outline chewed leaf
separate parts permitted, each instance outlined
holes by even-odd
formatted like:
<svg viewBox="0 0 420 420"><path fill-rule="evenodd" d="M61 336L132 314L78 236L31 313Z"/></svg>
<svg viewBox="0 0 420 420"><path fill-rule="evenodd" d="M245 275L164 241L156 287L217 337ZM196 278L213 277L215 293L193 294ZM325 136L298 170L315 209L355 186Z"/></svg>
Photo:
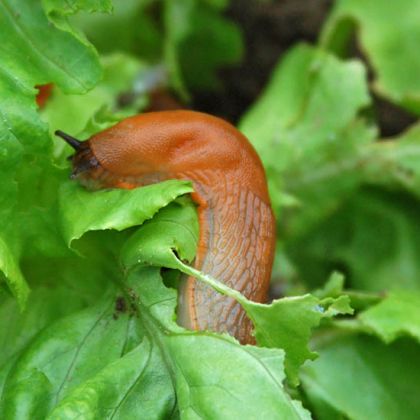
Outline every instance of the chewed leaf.
<svg viewBox="0 0 420 420"><path fill-rule="evenodd" d="M327 318L339 314L351 314L352 310L349 305L349 299L346 295L338 298L328 298L320 299L310 295L278 299L267 306L248 301L243 306L254 323L257 342L262 346L273 348L283 348L286 352L285 366L290 382L295 386L299 384L298 372L301 365L307 360L314 360L318 354L308 349L308 344L312 334L312 329L318 326L323 318Z"/></svg>
<svg viewBox="0 0 420 420"><path fill-rule="evenodd" d="M146 223L127 241L122 252L123 265L128 268L141 265L172 268L179 269L179 261L176 257L176 253L183 260L192 261L195 255L198 239L198 222L195 207L190 201L178 201L164 208L150 221Z"/></svg>
<svg viewBox="0 0 420 420"><path fill-rule="evenodd" d="M265 349L239 345L235 340L225 335L221 336L210 332L192 332L179 329L173 320L176 303L176 296L173 290L167 289L158 279L158 269L150 268L143 268L132 273L129 280L139 299L139 311L148 321L148 331L165 355L166 367L173 372L174 382L181 418L214 418L235 419L240 418L251 419L261 416L272 419L309 419L311 415L297 402L292 400L284 389L282 382L285 376L283 370L284 351L277 349Z"/></svg>
<svg viewBox="0 0 420 420"><path fill-rule="evenodd" d="M112 419L129 417L133 412L143 414L145 418L168 418L177 407L182 417L189 418L197 414L204 418L217 418L236 419L239 413L243 419L253 419L259 414L271 419L309 419L310 415L298 402L291 400L282 383L285 376L283 367L284 353L281 349L266 349L241 346L232 338L206 332L193 333L178 327L174 321L177 294L163 285L157 268L143 267L132 272L125 285L123 294L108 294L95 306L62 319L42 331L19 356L5 382L0 408L0 417L13 419L18 411L20 417L58 419L73 417Z"/></svg>
<svg viewBox="0 0 420 420"><path fill-rule="evenodd" d="M170 336L165 340L171 355L171 360L175 367L176 388L181 418L214 418L235 419L239 418L248 419L260 418L280 419L310 419L310 414L288 396L282 384L284 376L283 367L283 352L278 349L270 349L247 347L242 347L234 342L211 335L197 334L197 336L186 334Z"/></svg>
<svg viewBox="0 0 420 420"><path fill-rule="evenodd" d="M166 206L177 197L192 192L191 182L171 180L162 183L134 189L129 191L120 189L104 190L93 192L86 190L75 183L68 183L63 185L60 196L63 230L66 241L69 245L73 240L78 239L84 234L89 231L113 229L118 231L141 224L146 220L152 218L157 211Z"/></svg>
<svg viewBox="0 0 420 420"><path fill-rule="evenodd" d="M255 327L255 334L258 344L265 347L285 349L285 360L286 372L292 384L297 385L298 381L297 373L300 366L308 359L314 359L317 355L307 349L312 328L318 326L322 318L328 318L335 315L352 313L347 296L341 296L337 298L325 297L321 299L311 295L282 299L275 301L269 305L260 304L250 301L237 291L232 289L213 278L186 264L182 260L191 261L195 249L197 237L191 230L190 208L180 206L175 203L157 214L154 219L143 226L128 241L122 253L122 262L124 267L131 269L137 266L146 266L165 267L175 269L206 283L219 292L235 299L242 305L253 322Z"/></svg>

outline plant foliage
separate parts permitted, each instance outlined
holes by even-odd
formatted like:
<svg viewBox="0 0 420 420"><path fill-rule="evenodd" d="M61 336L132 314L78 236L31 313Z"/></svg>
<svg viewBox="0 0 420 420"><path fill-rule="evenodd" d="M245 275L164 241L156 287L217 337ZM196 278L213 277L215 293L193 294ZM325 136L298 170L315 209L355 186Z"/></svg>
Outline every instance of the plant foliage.
<svg viewBox="0 0 420 420"><path fill-rule="evenodd" d="M38 419L129 419L133 418L286 419L413 419L418 418L420 362L420 235L418 219L420 192L420 132L418 123L391 139L380 139L372 92L415 114L420 114L419 86L420 0L398 2L341 0L333 6L317 45L297 44L281 57L263 93L242 117L238 127L252 141L265 166L277 220L278 240L273 283L280 283L285 296L268 304L258 304L192 267L199 233L196 209L188 194L193 191L191 182L172 180L132 190L88 191L70 179L69 147L55 140L52 133L59 128L83 139L148 106L150 85L169 87L186 101L194 89L217 90L222 85L216 74L221 67L238 63L244 51L241 28L224 14L228 0L140 0L120 1L96 0L61 1L1 0L0 5L0 171L0 418L9 420ZM186 330L176 323L178 273L190 275L240 302L255 325L256 346L243 346L227 334ZM36 104L37 86L53 83L53 92L42 109ZM364 53L364 60L350 56L355 37ZM367 79L368 67L374 74L371 82Z"/></svg>

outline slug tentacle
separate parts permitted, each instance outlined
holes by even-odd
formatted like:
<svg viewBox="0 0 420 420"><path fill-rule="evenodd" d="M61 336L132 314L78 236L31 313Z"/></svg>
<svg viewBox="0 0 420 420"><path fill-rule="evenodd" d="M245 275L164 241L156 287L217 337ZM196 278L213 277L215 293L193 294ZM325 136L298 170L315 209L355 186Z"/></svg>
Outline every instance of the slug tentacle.
<svg viewBox="0 0 420 420"><path fill-rule="evenodd" d="M64 140L72 147L77 151L81 149L83 142L67 134L60 130L56 130L54 134L57 136L61 137Z"/></svg>

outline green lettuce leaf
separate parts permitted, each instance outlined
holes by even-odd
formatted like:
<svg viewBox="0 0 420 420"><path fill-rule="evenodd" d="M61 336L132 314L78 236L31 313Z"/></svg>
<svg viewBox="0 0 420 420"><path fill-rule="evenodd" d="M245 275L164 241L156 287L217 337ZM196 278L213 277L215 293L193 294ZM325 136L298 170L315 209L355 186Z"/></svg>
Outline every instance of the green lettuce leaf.
<svg viewBox="0 0 420 420"><path fill-rule="evenodd" d="M84 418L119 419L129 418L134 415L143 418L151 419L170 418L177 410L175 397L170 372L164 369L164 361L158 347L145 337L140 344L132 350L109 364L75 388L54 408L47 418L52 419Z"/></svg>
<svg viewBox="0 0 420 420"><path fill-rule="evenodd" d="M279 218L280 222L287 220L287 229L283 230L282 237L294 236L330 214L340 203L360 185L362 174L358 169L363 158L365 145L372 143L376 130L359 113L370 104L365 77L365 71L361 63L356 61L344 62L321 50L307 45L297 45L287 54L276 68L268 85L259 100L254 104L241 121L240 128L253 143L260 155L267 171L271 195L277 214L281 210L285 211L290 207L291 218L287 212ZM290 203L290 196L294 197L294 201Z"/></svg>
<svg viewBox="0 0 420 420"><path fill-rule="evenodd" d="M181 417L189 418L193 416L235 418L239 414L245 418L253 418L259 413L270 418L285 418L308 419L309 415L298 402L292 401L282 384L285 377L283 370L284 354L281 350L240 346L233 338L206 332L192 332L184 330L175 323L176 292L162 284L158 268L145 267L131 269L125 282L119 282L122 291L109 291L97 304L58 321L41 332L24 350L15 362L5 382L0 413L11 420L20 416L55 418L65 418L70 415L74 416L110 418L123 417L134 410L151 418L166 417L178 409ZM154 251L147 239L155 243L155 232L164 240L165 234L172 241L176 238L180 244L179 254L182 258L193 259L197 237L197 223L193 204L184 200L163 209L140 229L143 233L143 241L136 232L137 241L129 240L125 246L125 252L132 256L132 247L142 242L142 249ZM119 218L104 219L98 214L98 221L93 220L83 228L85 232L119 225ZM124 207L129 214L131 207L129 201ZM70 218L68 223L78 223ZM160 229L159 224L164 225L166 229ZM125 191L128 196L134 191ZM175 394L178 403L175 409Z"/></svg>
<svg viewBox="0 0 420 420"><path fill-rule="evenodd" d="M372 144L370 152L370 157L365 168L367 181L384 187L389 189L406 191L418 198L420 197L420 166L419 162L420 150L420 125L417 123L410 127L400 135L394 138Z"/></svg>
<svg viewBox="0 0 420 420"><path fill-rule="evenodd" d="M164 55L172 86L176 88L179 93L186 97L188 96L188 88L206 90L221 87L215 72L220 68L237 63L242 58L243 50L241 33L237 25L220 14L220 10L225 6L227 2L215 1L202 2L195 0L165 0L164 18L166 33L164 49Z"/></svg>
<svg viewBox="0 0 420 420"><path fill-rule="evenodd" d="M178 327L173 321L176 293L162 285L157 268L143 268L130 275L126 310L115 314L117 308L104 302L93 309L76 314L45 331L18 362L15 375L8 378L2 410L12 419L16 417L16 412L41 415L53 419L67 418L78 415L84 418L122 418L135 412L151 418L170 417L178 409L181 418L210 417L236 418L239 412L243 418L253 418L259 414L273 418L309 419L309 415L300 404L291 400L282 386L284 375L282 371L283 354L280 350L243 347L228 337L204 332L193 334ZM74 334L64 336L59 332L71 329ZM101 348L107 343L101 351L102 358L98 358L96 348ZM174 390L177 396L178 408L175 407ZM44 398L35 400L41 391ZM30 387L35 383L39 384L36 389Z"/></svg>
<svg viewBox="0 0 420 420"><path fill-rule="evenodd" d="M51 135L58 129L80 138L84 139L97 132L109 127L124 118L139 112L147 102L144 93L133 97L133 101L125 106L119 105L119 96L132 91L137 79L148 71L148 66L134 57L120 53L115 53L107 56L102 56L100 61L103 68L103 78L94 88L84 95L72 95L64 93L61 89L54 87L50 97L41 112L43 118L49 125L49 131ZM60 139L54 138L54 156L59 164L64 165L64 159L69 153L70 148Z"/></svg>
<svg viewBox="0 0 420 420"><path fill-rule="evenodd" d="M113 301L108 297L96 305L84 311L63 319L52 325L39 334L19 357L7 379L4 387L0 412L3 418L45 418L49 411L66 393L68 389L73 387L101 369L105 365L124 354L126 346L130 347L130 319L129 314L115 315L116 319L111 315L117 310Z"/></svg>
<svg viewBox="0 0 420 420"><path fill-rule="evenodd" d="M22 309L28 298L29 288L25 280L18 264L14 255L1 238L0 239L0 281L3 281L7 283L10 290L20 304Z"/></svg>
<svg viewBox="0 0 420 420"><path fill-rule="evenodd" d="M322 223L310 230L299 238L288 243L288 253L299 268L301 276L310 286L320 286L331 270L341 268L346 274L346 287L370 291L383 291L389 289L418 289L420 284L420 252L418 214L418 201L405 194L388 192L372 188L362 188L357 194L342 203L338 210Z"/></svg>
<svg viewBox="0 0 420 420"><path fill-rule="evenodd" d="M79 13L69 19L74 26L80 29L95 46L99 52L103 54L124 53L134 55L143 61L161 63L163 51L164 35L156 16L160 11L161 5L156 5L156 0L125 0L114 2L112 13L108 14L88 13Z"/></svg>
<svg viewBox="0 0 420 420"><path fill-rule="evenodd" d="M65 0L42 0L44 8L49 16L55 14L63 16L72 15L80 11L93 12L108 12L108 13L112 11L112 0L78 0L70 2Z"/></svg>
<svg viewBox="0 0 420 420"><path fill-rule="evenodd" d="M193 227L187 222L191 218L188 207L180 208L178 204L173 204L158 213L151 221L146 223L127 241L122 251L122 265L130 270L137 266L148 266L165 267L179 270L184 273L205 282L219 292L236 299L244 308L255 326L255 336L258 344L270 348L282 348L286 351L285 368L292 385L298 385L298 379L297 374L300 366L308 359L314 359L317 354L308 350L307 345L311 335L311 330L320 324L321 319L335 315L352 313L347 296L341 296L336 299L328 297L322 299L309 295L279 299L268 305L259 304L248 300L238 292L228 287L207 275L185 264L181 260L191 261L196 247L198 226ZM185 213L178 217L179 213Z"/></svg>
<svg viewBox="0 0 420 420"><path fill-rule="evenodd" d="M201 417L215 418L222 417L232 419L240 415L244 418L252 418L259 415L269 418L309 418L309 414L297 403L292 401L283 388L282 383L284 376L282 363L283 359L283 351L274 349L260 349L249 346L241 346L228 336L221 336L207 332L181 332L179 327L172 323L173 313L175 306L175 292L166 290L166 305L153 305L157 301L162 301L162 291L154 284L148 286L148 293L144 290L138 297L147 301L150 312L159 323L152 326L148 322L148 328L154 328L152 335L166 354L166 360L173 370L176 390L181 418L192 418Z"/></svg>
<svg viewBox="0 0 420 420"><path fill-rule="evenodd" d="M102 190L93 192L85 189L75 183L64 185L61 191L61 208L63 232L69 246L74 239L78 239L85 233L90 231L110 229L123 230L133 226L140 225L146 220L151 218L160 209L166 206L177 197L193 191L190 181L170 180L162 183L134 189L129 191L120 189Z"/></svg>
<svg viewBox="0 0 420 420"><path fill-rule="evenodd" d="M420 409L420 403L417 396L420 391L418 376L420 374L419 345L412 340L399 340L392 345L386 346L375 338L363 335L350 335L331 330L327 330L317 338L318 345L316 347L320 354L319 359L304 367L301 377L304 390L310 401L315 414L324 419L331 419L338 418L338 413L350 419L415 419Z"/></svg>
<svg viewBox="0 0 420 420"><path fill-rule="evenodd" d="M367 327L388 344L401 336L408 335L420 342L420 293L416 291L396 290L391 292L383 301L361 313L358 318L363 327Z"/></svg>
<svg viewBox="0 0 420 420"><path fill-rule="evenodd" d="M355 30L362 49L374 70L375 78L373 86L377 92L394 102L418 114L420 110L420 82L418 76L420 69L420 59L416 51L416 46L420 41L420 28L417 17L420 12L420 2L416 0L404 0L398 3L385 0L377 0L366 2L362 2L355 0L345 0L335 3L333 10L323 30L320 44L341 54L345 53L351 41L351 37Z"/></svg>
<svg viewBox="0 0 420 420"><path fill-rule="evenodd" d="M0 6L0 25L4 34L2 41L0 72L0 106L2 117L0 123L0 139L2 150L0 158L0 166L2 173L2 185L0 189L0 219L9 221L0 227L1 250L0 255L0 267L3 271L3 277L9 285L12 292L19 300L21 307L25 304L28 288L21 269L23 257L32 256L38 252L51 255L62 255L66 252L58 232L54 191L64 174L51 165L51 145L47 125L40 119L36 110L35 99L37 92L34 86L52 82L57 85L65 92L82 93L93 87L102 74L96 52L93 47L81 41L74 32L62 31L49 24L39 1L26 1L2 2Z"/></svg>
<svg viewBox="0 0 420 420"><path fill-rule="evenodd" d="M363 67L359 62L338 60L326 52L304 45L292 49L276 69L271 81L260 99L245 116L240 125L259 151L268 173L271 194L278 217L280 243L278 249L283 261L291 265L288 277L297 277L310 287L320 287L332 270L337 269L346 273L347 288L378 291L391 287L418 288L419 281L418 226L416 213L417 199L397 191L402 190L418 197L419 187L417 161L418 130L416 125L398 138L380 142L373 141L376 131L363 114L363 109L370 104Z"/></svg>

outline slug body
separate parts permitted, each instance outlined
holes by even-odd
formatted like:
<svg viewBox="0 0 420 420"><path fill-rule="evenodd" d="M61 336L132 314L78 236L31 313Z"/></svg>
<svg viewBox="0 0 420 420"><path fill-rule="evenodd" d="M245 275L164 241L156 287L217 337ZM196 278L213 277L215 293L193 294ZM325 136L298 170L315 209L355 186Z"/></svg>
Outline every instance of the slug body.
<svg viewBox="0 0 420 420"><path fill-rule="evenodd" d="M275 243L275 224L268 194L264 170L257 154L246 138L230 124L218 118L206 114L190 111L165 111L147 113L129 118L83 142L82 146L73 159L75 176L83 182L102 187L132 188L174 178L192 180L195 192L191 196L198 205L200 234L195 267L243 293L247 298L259 302L266 300L271 273ZM243 343L253 342L251 322L239 304L232 299L216 292L206 285L192 278L187 278L181 288L178 307L178 323L190 329L228 332Z"/></svg>

